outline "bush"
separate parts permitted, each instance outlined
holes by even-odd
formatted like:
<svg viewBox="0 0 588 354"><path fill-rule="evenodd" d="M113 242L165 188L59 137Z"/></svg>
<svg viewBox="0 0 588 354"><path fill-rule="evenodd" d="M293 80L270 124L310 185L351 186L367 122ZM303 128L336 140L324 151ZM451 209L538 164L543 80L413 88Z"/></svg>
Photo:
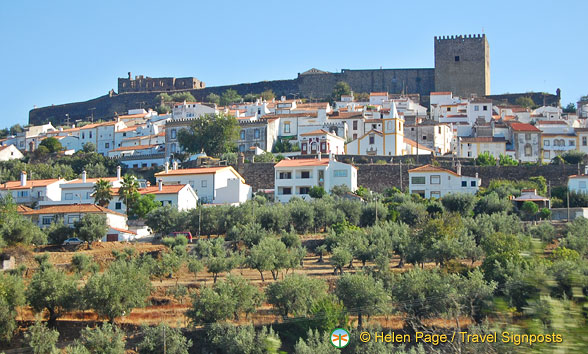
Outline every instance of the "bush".
<svg viewBox="0 0 588 354"><path fill-rule="evenodd" d="M485 214L490 214L504 212L508 213L512 210L513 206L511 201L505 198L500 198L496 192L492 192L489 194L484 196L478 200L474 209L474 212L476 215L484 213Z"/></svg>
<svg viewBox="0 0 588 354"><path fill-rule="evenodd" d="M47 328L47 324L37 320L33 326L31 326L25 334L25 338L28 342L29 346L33 349L33 354L54 354L58 352L58 350L56 346L59 335L59 331Z"/></svg>
<svg viewBox="0 0 588 354"><path fill-rule="evenodd" d="M477 158L475 159L475 163L476 165L485 166L495 166L496 164L496 158L492 155L488 153L484 152L486 153L479 154Z"/></svg>
<svg viewBox="0 0 588 354"><path fill-rule="evenodd" d="M475 200L475 196L471 194L467 193L452 193L444 196L441 201L445 209L450 212L455 212L459 213L463 216L470 215L473 209L474 204Z"/></svg>
<svg viewBox="0 0 588 354"><path fill-rule="evenodd" d="M143 339L138 346L138 350L139 354L158 354L164 352L164 339L165 343L166 353L171 354L189 354L189 349L192 345L192 341L185 338L179 329L170 327L163 322L154 327L144 326L142 328L144 335Z"/></svg>
<svg viewBox="0 0 588 354"><path fill-rule="evenodd" d="M115 325L107 323L103 323L101 327L97 327L93 329L87 327L81 331L81 337L78 343L82 345L91 353L116 354L124 354L125 350L125 333Z"/></svg>
<svg viewBox="0 0 588 354"><path fill-rule="evenodd" d="M586 157L586 153L576 150L571 150L561 155L566 164L576 164L581 163L583 162L585 157Z"/></svg>

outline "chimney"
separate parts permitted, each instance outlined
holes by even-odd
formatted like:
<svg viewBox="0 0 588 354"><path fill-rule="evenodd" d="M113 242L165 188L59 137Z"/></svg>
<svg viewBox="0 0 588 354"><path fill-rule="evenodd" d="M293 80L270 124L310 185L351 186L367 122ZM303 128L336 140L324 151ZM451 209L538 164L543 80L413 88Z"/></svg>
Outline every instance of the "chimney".
<svg viewBox="0 0 588 354"><path fill-rule="evenodd" d="M117 166L117 170L116 174L117 180L119 180L120 182L121 178L121 166Z"/></svg>
<svg viewBox="0 0 588 354"><path fill-rule="evenodd" d="M22 171L21 174L21 186L26 186L27 180L27 175L26 171Z"/></svg>
<svg viewBox="0 0 588 354"><path fill-rule="evenodd" d="M177 170L178 168L178 162L174 160L173 163L173 170Z"/></svg>
<svg viewBox="0 0 588 354"><path fill-rule="evenodd" d="M281 96L281 100L282 102L286 101L286 96Z"/></svg>
<svg viewBox="0 0 588 354"><path fill-rule="evenodd" d="M159 179L158 182L158 190L161 191L162 191L163 187L163 183L161 179Z"/></svg>
<svg viewBox="0 0 588 354"><path fill-rule="evenodd" d="M456 167L456 173L461 176L461 164L458 160Z"/></svg>
<svg viewBox="0 0 588 354"><path fill-rule="evenodd" d="M584 174L587 175L588 175L588 165L586 165L584 170Z"/></svg>
<svg viewBox="0 0 588 354"><path fill-rule="evenodd" d="M82 172L82 183L86 183L87 179L87 174L85 170L83 171Z"/></svg>
<svg viewBox="0 0 588 354"><path fill-rule="evenodd" d="M318 155L318 160L321 161L322 154L319 150Z"/></svg>
<svg viewBox="0 0 588 354"><path fill-rule="evenodd" d="M169 171L169 163L167 160L165 163L165 173L167 174Z"/></svg>

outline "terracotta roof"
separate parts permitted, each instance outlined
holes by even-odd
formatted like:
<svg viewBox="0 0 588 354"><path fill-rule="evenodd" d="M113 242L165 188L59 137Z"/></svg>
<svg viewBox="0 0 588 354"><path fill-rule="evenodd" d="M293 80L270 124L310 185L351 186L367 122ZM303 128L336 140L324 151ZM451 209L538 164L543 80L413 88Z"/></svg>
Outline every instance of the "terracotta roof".
<svg viewBox="0 0 588 354"><path fill-rule="evenodd" d="M10 181L0 184L0 190L11 190L24 189L28 189L36 187L44 187L56 182L60 181L60 179L44 179L40 180L27 180L25 186L21 186L21 181Z"/></svg>
<svg viewBox="0 0 588 354"><path fill-rule="evenodd" d="M316 118L318 113L314 112L310 112L312 113L297 113L281 114L277 114L267 115L263 117L267 119L274 118L287 118L306 117L312 117Z"/></svg>
<svg viewBox="0 0 588 354"><path fill-rule="evenodd" d="M389 92L372 92L371 91L370 96L382 96L386 95L387 97L388 93Z"/></svg>
<svg viewBox="0 0 588 354"><path fill-rule="evenodd" d="M150 145L140 145L132 146L120 147L109 151L109 152L120 151L139 150L141 150L153 148L158 146L160 145L154 144Z"/></svg>
<svg viewBox="0 0 588 354"><path fill-rule="evenodd" d="M180 184L178 185L162 185L162 190L160 191L158 185L151 186L144 188L142 188L138 190L140 194L176 194L186 186L186 184Z"/></svg>
<svg viewBox="0 0 588 354"><path fill-rule="evenodd" d="M453 93L451 92L431 92L430 95L450 95Z"/></svg>
<svg viewBox="0 0 588 354"><path fill-rule="evenodd" d="M233 172L237 177L239 177L243 184L245 182L244 178L231 166L219 166L217 167L204 167L196 168L180 169L174 170L170 169L167 173L165 171L159 172L154 175L156 177L173 176L186 175L209 174L215 174L220 171L229 170Z"/></svg>
<svg viewBox="0 0 588 354"><path fill-rule="evenodd" d="M140 114L123 115L119 115L118 118L121 119L128 119L139 118L143 118L149 113L138 113Z"/></svg>
<svg viewBox="0 0 588 354"><path fill-rule="evenodd" d="M536 127L530 124L514 122L509 124L512 129L516 131L525 131L536 132L540 132L540 130Z"/></svg>
<svg viewBox="0 0 588 354"><path fill-rule="evenodd" d="M447 169L446 169L438 167L433 166L433 165L428 164L423 166L408 170L409 174L411 172L444 172L449 173L455 176L460 177L462 177L455 172Z"/></svg>
<svg viewBox="0 0 588 354"><path fill-rule="evenodd" d="M17 204L17 212L21 213L23 212L27 212L33 210L33 209L28 207L24 205L19 204L18 206Z"/></svg>
<svg viewBox="0 0 588 354"><path fill-rule="evenodd" d="M542 125L566 125L568 124L564 121L556 120L541 120L537 121L537 124Z"/></svg>
<svg viewBox="0 0 588 354"><path fill-rule="evenodd" d="M506 141L504 137L464 137L463 139L462 137L462 142L484 142L501 143L505 143Z"/></svg>
<svg viewBox="0 0 588 354"><path fill-rule="evenodd" d="M108 213L118 215L126 216L126 215L95 204L69 204L65 205L58 205L42 207L41 209L32 209L28 211L22 212L20 214L27 215L52 214L77 213Z"/></svg>
<svg viewBox="0 0 588 354"><path fill-rule="evenodd" d="M88 178L86 179L86 183L95 183L99 180L101 179L104 180L111 182L117 181L119 179L116 177L102 177L98 178ZM69 181L66 181L61 185L66 184L72 184L83 183L81 178L77 178Z"/></svg>
<svg viewBox="0 0 588 354"><path fill-rule="evenodd" d="M364 118L362 112L344 112L338 111L328 116L328 119L350 119L355 118L359 119Z"/></svg>
<svg viewBox="0 0 588 354"><path fill-rule="evenodd" d="M542 136L547 137L555 137L559 136L570 137L574 137L577 135L574 133L542 133Z"/></svg>
<svg viewBox="0 0 588 354"><path fill-rule="evenodd" d="M127 233L137 235L137 233L133 231L126 229L122 229L113 227L109 227L109 228L122 233Z"/></svg>
<svg viewBox="0 0 588 354"><path fill-rule="evenodd" d="M330 160L327 158L322 159L293 159L289 160L285 159L279 162L274 166L275 168L286 167L294 167L317 166L327 166Z"/></svg>

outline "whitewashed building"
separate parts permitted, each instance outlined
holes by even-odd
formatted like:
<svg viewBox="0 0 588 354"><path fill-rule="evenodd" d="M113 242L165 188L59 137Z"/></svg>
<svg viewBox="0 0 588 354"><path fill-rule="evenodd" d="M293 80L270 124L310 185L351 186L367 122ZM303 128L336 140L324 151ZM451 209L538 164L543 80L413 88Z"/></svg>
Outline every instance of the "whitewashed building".
<svg viewBox="0 0 588 354"><path fill-rule="evenodd" d="M506 141L504 137L467 137L463 138L459 138L459 147L458 156L468 158L477 158L481 154L487 153L497 159L499 159L501 155L506 155Z"/></svg>
<svg viewBox="0 0 588 354"><path fill-rule="evenodd" d="M357 168L351 165L336 161L335 159L318 159L304 159L282 160L274 166L275 174L275 185L274 190L275 196L275 200L281 202L287 202L293 197L299 197L305 199L310 199L309 192L312 187L319 186L324 188L328 193L334 186L345 185L352 191L357 190Z"/></svg>
<svg viewBox="0 0 588 354"><path fill-rule="evenodd" d="M302 155L322 153L325 154L344 154L345 146L345 140L342 138L323 129L319 129L311 132L300 134L299 142Z"/></svg>
<svg viewBox="0 0 588 354"><path fill-rule="evenodd" d="M429 165L425 165L420 167L409 170L409 192L412 194L418 194L425 198L440 198L451 193L463 193L476 194L481 183L481 179L477 177L461 176L461 168L458 164L457 172L442 168Z"/></svg>
<svg viewBox="0 0 588 354"><path fill-rule="evenodd" d="M15 145L12 144L4 146L0 146L0 161L6 161L16 159L20 159L24 157L24 156L18 149Z"/></svg>
<svg viewBox="0 0 588 354"><path fill-rule="evenodd" d="M22 171L20 181L10 181L0 184L0 195L6 196L5 195L10 194L15 202L16 203L30 205L44 201L51 201L60 200L61 194L60 184L64 182L64 179L54 179L28 180L26 171Z"/></svg>
<svg viewBox="0 0 588 354"><path fill-rule="evenodd" d="M252 191L251 186L247 185L241 175L233 168L229 166L195 168L183 169L169 169L166 163L166 170L155 174L156 179L162 181L163 185L182 185L189 184L196 193L201 202L207 204L240 204L252 198Z"/></svg>

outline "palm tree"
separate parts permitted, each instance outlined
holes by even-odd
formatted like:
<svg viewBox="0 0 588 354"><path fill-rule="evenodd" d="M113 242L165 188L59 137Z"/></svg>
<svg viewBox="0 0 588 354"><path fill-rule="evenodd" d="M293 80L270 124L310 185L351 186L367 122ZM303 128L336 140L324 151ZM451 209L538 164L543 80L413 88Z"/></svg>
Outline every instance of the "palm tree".
<svg viewBox="0 0 588 354"><path fill-rule="evenodd" d="M99 179L96 183L93 188L93 196L96 204L104 207L108 206L113 197L111 187L111 185L109 181L103 179Z"/></svg>
<svg viewBox="0 0 588 354"><path fill-rule="evenodd" d="M139 196L138 190L139 188L139 184L135 176L131 175L124 175L121 183L121 187L119 189L119 200L123 201L127 209L127 213L129 213L130 206L134 205L137 200Z"/></svg>

